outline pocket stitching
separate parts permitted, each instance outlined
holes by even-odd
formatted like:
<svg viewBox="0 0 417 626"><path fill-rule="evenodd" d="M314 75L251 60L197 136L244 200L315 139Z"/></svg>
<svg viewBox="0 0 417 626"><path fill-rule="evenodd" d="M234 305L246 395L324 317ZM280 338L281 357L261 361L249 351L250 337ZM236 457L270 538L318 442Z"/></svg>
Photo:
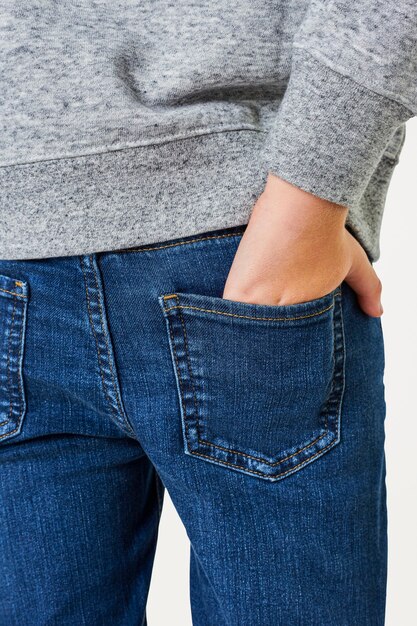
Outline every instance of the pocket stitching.
<svg viewBox="0 0 417 626"><path fill-rule="evenodd" d="M334 302L331 305L319 311L313 313L300 316L286 317L267 317L249 316L225 312L188 305L181 305L179 304L171 307L165 308L166 312L176 309L191 309L214 314L245 319L250 319L262 321L291 321L310 318L324 314L333 308ZM165 299L178 298L177 294L172 294L163 297Z"/></svg>
<svg viewBox="0 0 417 626"><path fill-rule="evenodd" d="M13 329L15 317L16 309L16 296L13 299L13 307L12 316L9 333L8 342L8 351L6 368L7 370L8 390L10 401L9 414L9 418L4 422L0 425L4 425L10 421L12 417L12 393L11 378L12 380L10 364L11 348L12 343L11 340ZM19 395L20 397L20 385L18 382L18 387Z"/></svg>
<svg viewBox="0 0 417 626"><path fill-rule="evenodd" d="M287 474L295 472L295 471L314 460L317 456L321 455L329 448L335 445L338 439L333 440L323 448L316 452L313 456L309 457L293 467L281 473L273 475L268 475L262 472L243 467L239 465L233 464L227 461L221 460L202 454L202 453L190 450L190 453L194 455L209 459L211 461L216 464L227 465L238 469L245 473L250 473L259 475L270 479L281 478L287 475ZM238 454L244 454L243 452ZM287 457L287 459L292 457Z"/></svg>
<svg viewBox="0 0 417 626"><path fill-rule="evenodd" d="M184 419L187 450L190 454L207 459L215 464L226 465L233 467L245 473L255 474L271 480L278 480L302 467L321 455L340 441L339 425L344 388L344 364L345 360L342 303L339 302L340 311L333 321L334 335L333 341L335 348L338 347L338 351L334 353L334 365L332 385L327 401L322 410L325 415L325 432L304 447L276 462L272 463L264 459L250 455L244 452L232 450L200 439L199 429L200 423L198 412L194 381L191 368L187 334L181 308L185 308L180 305L166 308L164 302L162 310L167 311L178 308L183 332L187 365L193 396L193 401L197 434L197 444L201 444L222 450L229 453L248 458L272 467L282 464L312 446L331 432L335 435L330 442L324 447L315 452L312 456L302 460L296 465L283 472L271 474L254 470L213 456L209 456L191 448L189 432L190 425L184 393L182 376L178 360L176 343L173 334L172 325L167 317L169 331L179 386L180 396ZM329 419L330 405L336 401L332 398L335 393L337 405L335 412L336 423L334 431L329 429ZM341 298L341 286L333 294L333 303L329 309L334 306L336 297ZM179 301L177 293L161 297L162 303L166 299L174 298ZM339 371L337 367L336 358L339 362ZM341 383L337 382L336 378L341 378ZM337 334L340 334L340 341L338 342Z"/></svg>
<svg viewBox="0 0 417 626"><path fill-rule="evenodd" d="M0 287L0 291L6 293L10 294L14 296L16 296L20 298L28 298L28 296L23 294L19 294L15 292L11 291L1 288Z"/></svg>
<svg viewBox="0 0 417 626"><path fill-rule="evenodd" d="M187 334L185 324L182 313L180 310L180 317L184 335L188 367L192 389L193 389L193 399L198 435L198 443L203 444L226 451L226 452L244 456L244 457L253 459L253 460L264 463L272 467L275 467L282 464L312 446L328 434L328 413L326 410L326 421L325 432L320 435L307 445L288 456L273 463L270 462L265 459L248 454L242 451L235 450L231 448L226 448L200 438L200 421L198 411L197 403L194 380L189 353L188 335ZM178 307L170 307L174 309ZM180 305L178 308L182 308Z"/></svg>
<svg viewBox="0 0 417 626"><path fill-rule="evenodd" d="M0 435L0 440L10 437L19 431L21 426L24 413L24 393L22 385L21 359L22 353L22 342L25 325L25 310L26 302L22 298L28 299L28 296L0 288L0 291L14 295L13 302L13 308L8 340L8 347L6 368L7 372L7 391L10 399L9 418L0 423L0 427L5 426L12 421L14 410L16 413L16 426L13 430ZM16 305L20 299L22 303L22 317L18 342L18 351L16 357L16 367L12 369L11 366L12 336L16 315ZM14 369L16 374L18 398L18 403L17 407L13 407L13 377Z"/></svg>

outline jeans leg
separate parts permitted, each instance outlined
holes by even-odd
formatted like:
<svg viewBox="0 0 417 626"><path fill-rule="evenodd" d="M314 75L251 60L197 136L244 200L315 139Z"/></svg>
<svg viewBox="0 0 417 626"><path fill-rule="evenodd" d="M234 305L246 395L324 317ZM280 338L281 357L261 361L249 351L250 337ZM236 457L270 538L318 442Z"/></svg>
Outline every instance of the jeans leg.
<svg viewBox="0 0 417 626"><path fill-rule="evenodd" d="M122 409L116 368L93 258L82 265L77 257L41 261L0 262L0 273L6 287L0 296L0 407L4 432L0 444L0 623L5 626L103 626L143 626L146 622L145 609L156 543L162 499L160 479L136 438L132 436ZM9 428L10 420L19 424Z"/></svg>
<svg viewBox="0 0 417 626"><path fill-rule="evenodd" d="M155 547L159 513L157 502L155 470L145 456L140 457L134 444L127 440L95 440L89 438L57 436L10 445L3 449L1 459L2 477L0 489L1 514L0 552L2 556L0 570L2 592L0 603L0 622L6 626L40 626L46 624L98 626L104 624L131 625L144 623L145 607Z"/></svg>
<svg viewBox="0 0 417 626"><path fill-rule="evenodd" d="M316 301L287 307L266 307L222 300L221 292L240 239L236 234L224 233L99 256L112 336L124 390L126 407L145 452L157 469L185 525L192 547L192 599L194 626L266 626L353 626L382 626L384 622L386 566L386 527L384 437L383 341L380 320L363 315L349 286Z"/></svg>

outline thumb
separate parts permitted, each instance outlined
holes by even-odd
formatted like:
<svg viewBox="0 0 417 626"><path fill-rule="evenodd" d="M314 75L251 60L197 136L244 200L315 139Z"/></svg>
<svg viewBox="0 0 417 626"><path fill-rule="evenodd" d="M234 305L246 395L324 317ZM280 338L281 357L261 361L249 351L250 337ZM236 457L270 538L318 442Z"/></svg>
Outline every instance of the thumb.
<svg viewBox="0 0 417 626"><path fill-rule="evenodd" d="M359 304L362 310L367 314L373 317L380 317L383 312L381 301L382 284L375 271L364 250L358 241L352 235L352 264L345 280L355 292L357 295Z"/></svg>

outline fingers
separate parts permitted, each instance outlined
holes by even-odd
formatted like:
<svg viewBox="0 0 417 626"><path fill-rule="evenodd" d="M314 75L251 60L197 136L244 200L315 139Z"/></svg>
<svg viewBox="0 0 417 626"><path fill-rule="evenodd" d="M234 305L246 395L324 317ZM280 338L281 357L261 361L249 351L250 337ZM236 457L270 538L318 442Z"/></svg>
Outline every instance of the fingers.
<svg viewBox="0 0 417 626"><path fill-rule="evenodd" d="M364 250L356 239L352 236L352 266L345 280L356 293L358 298L358 302L362 310L367 314L373 317L380 317L383 312L381 301L382 284L377 275Z"/></svg>

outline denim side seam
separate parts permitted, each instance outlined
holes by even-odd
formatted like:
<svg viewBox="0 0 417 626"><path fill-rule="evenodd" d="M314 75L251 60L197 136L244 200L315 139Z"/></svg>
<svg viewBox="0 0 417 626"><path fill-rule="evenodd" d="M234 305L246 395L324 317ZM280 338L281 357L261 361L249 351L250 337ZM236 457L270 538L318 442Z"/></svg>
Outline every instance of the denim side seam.
<svg viewBox="0 0 417 626"><path fill-rule="evenodd" d="M111 341L105 311L103 288L95 255L84 255L79 257L84 280L88 314L91 329L94 337L101 380L104 393L111 411L112 418L123 431L135 440L137 438L123 406Z"/></svg>
<svg viewBox="0 0 417 626"><path fill-rule="evenodd" d="M321 419L325 422L324 431L312 441L294 452L275 462L248 454L242 451L229 449L207 441L201 438L200 431L200 424L195 387L191 366L186 328L181 309L185 306L165 307L165 299L179 298L174 294L161 298L161 303L166 314L171 346L180 396L183 418L186 452L207 459L213 463L230 466L246 473L257 475L269 480L278 480L300 469L340 442L340 428L341 410L344 388L344 370L345 352L341 296L340 287L335 293L333 303L326 311L334 307L333 322L333 375L330 391L321 411ZM172 324L169 319L170 313L173 309L177 309L181 325L181 337L179 333L177 335L183 347L182 352L187 360L183 368L177 354L177 349ZM311 456L304 454L305 458L297 459L298 463L284 471L279 471L273 474L270 470L276 466L288 465L288 461L314 447ZM190 418L188 410L187 395L192 397L196 437L191 433ZM234 463L228 459L219 457L216 453L216 449L229 456L234 455L240 458L240 464ZM244 459L254 462L257 469L245 465ZM321 449L318 445L321 440L330 438ZM190 382L190 394L184 387ZM259 471L259 465L264 467L265 471ZM320 310L317 315L325 312ZM282 321L280 317L275 319Z"/></svg>

